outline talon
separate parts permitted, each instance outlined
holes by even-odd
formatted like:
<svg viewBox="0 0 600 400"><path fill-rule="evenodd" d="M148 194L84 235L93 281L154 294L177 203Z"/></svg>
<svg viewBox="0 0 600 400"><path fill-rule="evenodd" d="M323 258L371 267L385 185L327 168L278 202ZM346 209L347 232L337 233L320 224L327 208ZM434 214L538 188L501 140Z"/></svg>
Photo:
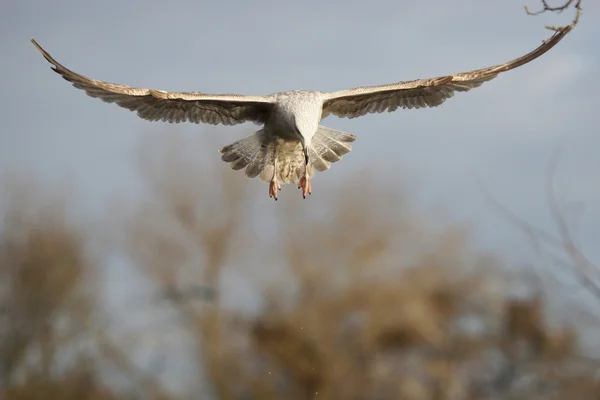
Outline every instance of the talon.
<svg viewBox="0 0 600 400"><path fill-rule="evenodd" d="M307 194L312 194L312 191L310 181L306 176L303 176L300 180L299 184L299 188L302 188L302 194L304 199L305 199Z"/></svg>
<svg viewBox="0 0 600 400"><path fill-rule="evenodd" d="M271 181L269 187L269 195L270 199L272 196L275 200L276 201L278 200L277 193L277 192L281 190L281 187L278 182L274 180L275 181Z"/></svg>

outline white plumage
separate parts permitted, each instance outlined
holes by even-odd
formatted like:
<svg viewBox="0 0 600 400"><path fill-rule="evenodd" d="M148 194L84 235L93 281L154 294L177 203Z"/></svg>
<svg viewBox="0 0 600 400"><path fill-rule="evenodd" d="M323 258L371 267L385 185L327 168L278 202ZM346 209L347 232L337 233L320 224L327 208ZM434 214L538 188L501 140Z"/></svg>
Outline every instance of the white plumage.
<svg viewBox="0 0 600 400"><path fill-rule="evenodd" d="M224 161L229 162L234 170L244 169L249 178L258 177L269 184L269 196L276 198L280 185L298 182L304 197L311 192L310 179L314 176L315 170L324 171L353 149L349 143L355 141L356 136L319 125L320 121L329 115L350 118L360 117L368 113L392 112L399 108L407 109L439 106L456 92L464 92L480 86L503 72L519 67L537 58L554 46L571 30L571 25L556 31L551 37L530 53L506 63L472 71L433 78L399 82L385 85L361 87L334 92L300 90L277 93L265 96L249 96L233 94L212 95L200 92L170 92L159 90L138 88L91 79L70 70L59 63L32 38L33 44L53 66L53 70L76 87L85 91L88 95L136 112L139 117L150 121L181 122L232 125L251 122L264 126L260 130L219 150Z"/></svg>

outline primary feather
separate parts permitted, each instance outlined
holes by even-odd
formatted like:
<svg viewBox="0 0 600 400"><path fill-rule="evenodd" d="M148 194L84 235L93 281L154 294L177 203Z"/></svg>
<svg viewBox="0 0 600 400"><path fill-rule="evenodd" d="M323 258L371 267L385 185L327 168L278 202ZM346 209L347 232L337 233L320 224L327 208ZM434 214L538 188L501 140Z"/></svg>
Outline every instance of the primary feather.
<svg viewBox="0 0 600 400"><path fill-rule="evenodd" d="M171 92L153 89L138 88L91 79L69 69L59 63L32 38L32 42L59 75L91 96L136 112L139 117L150 121L181 122L233 125L248 122L264 125L262 129L246 137L220 149L223 161L228 162L234 170L244 169L247 177L252 178L259 177L264 182L295 183L303 176L312 177L315 171L326 171L352 149L350 143L355 140L356 136L319 125L321 120L329 115L350 118L355 118L370 113L392 112L399 108L408 109L439 106L457 92L467 92L495 78L500 74L528 63L544 54L564 38L573 26L567 26L557 30L552 36L531 52L508 62L467 72L376 86L365 86L333 92L301 90L275 93L267 96L250 96L235 94L208 94L200 92ZM310 163L305 167L305 151Z"/></svg>

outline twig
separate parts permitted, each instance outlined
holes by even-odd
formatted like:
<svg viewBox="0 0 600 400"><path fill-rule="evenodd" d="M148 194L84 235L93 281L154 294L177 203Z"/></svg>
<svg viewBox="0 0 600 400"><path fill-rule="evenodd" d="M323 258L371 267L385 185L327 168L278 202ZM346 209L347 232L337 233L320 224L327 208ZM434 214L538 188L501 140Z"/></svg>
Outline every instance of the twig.
<svg viewBox="0 0 600 400"><path fill-rule="evenodd" d="M596 269L592 262L589 260L575 244L572 239L571 233L558 206L554 190L554 177L558 161L559 151L557 151L552 158L548 166L547 175L547 196L552 215L557 226L561 239L562 247L572 260L577 277L584 287L588 288L592 292L596 294L600 299L600 286L589 276L590 271Z"/></svg>
<svg viewBox="0 0 600 400"><path fill-rule="evenodd" d="M530 11L527 6L524 7L527 14L535 16L547 12L554 12L561 13L568 8L574 4L574 8L576 9L576 13L574 18L568 26L572 28L578 23L582 12L582 8L581 6L582 0L568 0L562 5L553 7L548 5L547 0L541 0L542 2L543 8L539 10L534 12ZM554 31L558 31L566 27L546 26L546 28Z"/></svg>
<svg viewBox="0 0 600 400"><path fill-rule="evenodd" d="M571 260L571 271L581 286L586 289L600 299L600 285L590 275L597 271L596 267L582 252L575 244L572 239L571 234L557 204L554 192L553 183L553 178L558 159L559 151L557 151L552 158L547 171L547 196L553 219L558 229L560 237L556 237L541 229L535 227L517 216L501 204L487 192L482 182L475 175L475 181L481 190L483 195L491 206L501 213L505 218L528 236L532 241L535 250L541 257L543 254L542 242L554 247L561 248Z"/></svg>

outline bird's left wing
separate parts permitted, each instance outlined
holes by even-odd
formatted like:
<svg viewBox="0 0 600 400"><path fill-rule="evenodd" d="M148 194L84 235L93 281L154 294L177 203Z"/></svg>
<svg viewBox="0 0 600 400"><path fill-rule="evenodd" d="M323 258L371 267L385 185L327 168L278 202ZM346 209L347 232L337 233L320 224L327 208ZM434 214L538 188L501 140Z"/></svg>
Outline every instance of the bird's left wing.
<svg viewBox="0 0 600 400"><path fill-rule="evenodd" d="M109 103L115 103L122 107L136 112L139 117L150 121L183 122L187 121L198 123L233 125L249 121L259 124L265 123L269 116L273 103L269 97L257 96L248 96L232 94L219 94L215 95L196 92L170 92L152 89L138 88L91 79L70 70L59 63L32 38L31 41L53 67L52 69L77 88L85 91L89 96L98 98Z"/></svg>
<svg viewBox="0 0 600 400"><path fill-rule="evenodd" d="M323 118L331 114L341 117L353 118L362 116L368 113L380 113L386 111L395 111L398 107L410 109L439 106L456 92L465 92L480 86L485 82L491 80L501 73L521 66L539 57L554 46L571 30L572 26L566 26L558 30L540 46L524 56L502 64L467 72L433 78L401 82L386 85L362 87L334 92L324 93Z"/></svg>

